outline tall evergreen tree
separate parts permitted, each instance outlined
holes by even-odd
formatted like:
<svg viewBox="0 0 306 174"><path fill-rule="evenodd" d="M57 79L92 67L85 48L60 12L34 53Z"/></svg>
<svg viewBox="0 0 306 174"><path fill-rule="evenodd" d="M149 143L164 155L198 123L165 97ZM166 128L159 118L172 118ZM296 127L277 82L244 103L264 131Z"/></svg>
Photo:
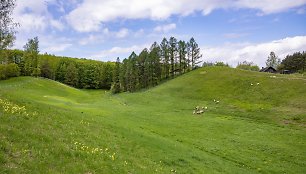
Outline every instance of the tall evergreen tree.
<svg viewBox="0 0 306 174"><path fill-rule="evenodd" d="M185 41L181 41L181 39L178 43L179 60L179 68L180 74L183 72L185 72L187 68L186 56L187 52L187 46Z"/></svg>
<svg viewBox="0 0 306 174"><path fill-rule="evenodd" d="M120 81L119 77L120 73L120 61L119 56L116 61L115 67L113 71L113 82L111 90L113 94L114 93L115 95L115 93L119 93L120 91Z"/></svg>
<svg viewBox="0 0 306 174"><path fill-rule="evenodd" d="M52 79L51 68L48 60L46 59L44 59L41 64L41 77Z"/></svg>
<svg viewBox="0 0 306 174"><path fill-rule="evenodd" d="M160 45L161 53L161 57L162 61L161 59L163 66L162 73L163 78L167 79L169 76L170 69L169 64L169 43L166 38L163 38L163 39Z"/></svg>
<svg viewBox="0 0 306 174"><path fill-rule="evenodd" d="M193 69L195 68L197 64L201 63L202 62L198 60L202 57L202 54L200 52L200 47L199 49L198 45L193 37L192 37L189 42L188 44L189 48L189 50L188 48L191 64L191 68Z"/></svg>
<svg viewBox="0 0 306 174"><path fill-rule="evenodd" d="M133 53L129 56L127 65L126 78L128 83L127 84L127 91L133 92L139 89L139 83L138 81L139 77L138 73L137 58L138 56L134 53L136 52L131 52Z"/></svg>
<svg viewBox="0 0 306 174"><path fill-rule="evenodd" d="M66 74L67 72L67 64L65 59L61 59L59 63L57 65L56 69L55 80L59 81L60 82L64 83ZM80 86L80 88L83 88L83 86Z"/></svg>
<svg viewBox="0 0 306 174"><path fill-rule="evenodd" d="M171 77L174 78L175 73L176 69L175 68L177 52L177 39L173 37L170 37L169 42L169 46L170 62L171 66L170 69Z"/></svg>
<svg viewBox="0 0 306 174"><path fill-rule="evenodd" d="M281 65L283 66L283 70L288 70L292 72L305 72L306 70L306 52L303 51L302 53L300 52L293 53L292 55L288 55L282 60Z"/></svg>
<svg viewBox="0 0 306 174"><path fill-rule="evenodd" d="M160 56L161 58L161 50L159 46L156 42L154 42L151 47L150 50L150 55L149 55L151 62L151 84L149 85L153 86L157 85L160 81L162 77L162 72L161 61Z"/></svg>
<svg viewBox="0 0 306 174"><path fill-rule="evenodd" d="M77 87L78 83L78 74L76 66L74 62L70 62L70 63L67 67L66 71L65 80L64 82L69 85L75 87Z"/></svg>
<svg viewBox="0 0 306 174"><path fill-rule="evenodd" d="M128 59L124 59L122 62L120 70L120 82L122 91L127 91L127 82L128 84L126 76L127 70Z"/></svg>
<svg viewBox="0 0 306 174"><path fill-rule="evenodd" d="M137 59L137 67L138 71L139 75L138 73L139 88L143 88L147 87L148 81L148 76L149 68L147 57L148 59L148 50L145 48L139 55Z"/></svg>

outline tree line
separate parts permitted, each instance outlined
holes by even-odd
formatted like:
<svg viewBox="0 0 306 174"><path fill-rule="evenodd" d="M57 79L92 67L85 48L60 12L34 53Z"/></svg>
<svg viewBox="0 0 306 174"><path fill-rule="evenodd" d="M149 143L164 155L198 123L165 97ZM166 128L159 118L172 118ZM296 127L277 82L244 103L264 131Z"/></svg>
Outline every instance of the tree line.
<svg viewBox="0 0 306 174"><path fill-rule="evenodd" d="M112 81L112 76L115 63L111 62L105 62L83 59L72 58L66 57L61 57L53 55L47 54L39 54L39 42L37 37L29 40L25 46L23 51L19 50L0 50L0 79L6 79L11 77L22 76L27 76L42 77L58 81L74 87L80 88L95 89L110 89Z"/></svg>
<svg viewBox="0 0 306 174"><path fill-rule="evenodd" d="M306 70L306 52L304 51L302 52L296 52L291 55L287 55L281 62L281 63L278 67L279 70L281 71L288 70L293 73L297 72L302 73L304 73Z"/></svg>
<svg viewBox="0 0 306 174"><path fill-rule="evenodd" d="M113 75L113 79L112 92L114 93L123 92L127 91L132 92L142 89L155 86L165 80L173 78L196 68L201 61L200 60L201 56L200 49L194 38L191 38L188 42L180 40L179 41L174 37L170 37L169 40L164 37L160 44L154 42L149 49L146 48L141 51L139 55L134 52L127 58L125 58L121 63L119 57L117 59Z"/></svg>
<svg viewBox="0 0 306 174"><path fill-rule="evenodd" d="M135 52L121 62L118 57L117 62L104 62L92 60L63 57L47 54L39 54L39 41L37 37L29 40L24 46L24 50L10 50L6 49L0 50L0 79L5 79L18 76L27 76L42 77L58 81L77 88L98 89L108 89L112 88L115 93L123 91L128 91L133 92L143 88L151 87L159 84L161 81L175 77L196 68L202 55L200 53L200 49L193 37L187 42L179 40L173 37L168 40L165 37L159 45L155 41L149 49L145 48L138 56Z"/></svg>

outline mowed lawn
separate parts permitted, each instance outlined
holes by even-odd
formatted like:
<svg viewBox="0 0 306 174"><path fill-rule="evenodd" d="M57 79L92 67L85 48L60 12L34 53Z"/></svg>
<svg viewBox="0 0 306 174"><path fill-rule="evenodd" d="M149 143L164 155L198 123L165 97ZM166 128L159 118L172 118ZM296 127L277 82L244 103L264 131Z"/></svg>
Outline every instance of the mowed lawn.
<svg viewBox="0 0 306 174"><path fill-rule="evenodd" d="M295 173L306 173L306 78L298 75L285 75L253 72L221 67L210 67L196 70L166 82L156 87L134 93L123 93L113 96L109 91L97 90L81 90L72 88L54 81L39 78L25 77L14 78L0 82L0 173L136 173ZM203 115L192 115L193 110L196 106L207 107Z"/></svg>

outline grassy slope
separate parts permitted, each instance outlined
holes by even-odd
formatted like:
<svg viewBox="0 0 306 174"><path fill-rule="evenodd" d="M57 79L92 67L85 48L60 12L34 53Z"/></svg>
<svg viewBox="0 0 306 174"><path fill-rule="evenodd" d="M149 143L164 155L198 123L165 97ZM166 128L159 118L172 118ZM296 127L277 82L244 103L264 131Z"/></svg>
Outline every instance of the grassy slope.
<svg viewBox="0 0 306 174"><path fill-rule="evenodd" d="M305 134L306 100L306 79L295 79L291 76L278 74L276 78L270 78L271 74L252 72L234 69L213 67L199 69L146 91L131 94L125 93L113 96L106 91L78 90L53 81L26 77L15 78L0 82L0 99L6 99L20 106L26 106L29 116L7 113L0 107L0 173L64 173L168 173L172 170L182 173L300 173L306 172L306 138ZM208 107L208 111L203 115L199 116L192 115L192 110L196 105ZM219 104L214 104L213 99L220 100Z"/></svg>

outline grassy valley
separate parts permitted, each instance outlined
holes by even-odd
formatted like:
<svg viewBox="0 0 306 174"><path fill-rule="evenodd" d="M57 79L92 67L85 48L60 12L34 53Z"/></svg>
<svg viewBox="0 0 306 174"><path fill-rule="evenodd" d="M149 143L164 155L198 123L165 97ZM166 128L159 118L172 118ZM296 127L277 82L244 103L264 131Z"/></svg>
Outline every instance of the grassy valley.
<svg viewBox="0 0 306 174"><path fill-rule="evenodd" d="M0 81L0 173L62 173L205 173L304 173L306 169L306 139L305 135L306 111L306 78L301 76L260 73L224 67L206 67L190 72L153 88L133 93L127 92L114 95L104 90L82 90L73 88L54 81L41 78L25 77L18 77ZM197 106L206 106L207 110L201 115L193 115L192 111ZM219 103L213 102L218 99Z"/></svg>

